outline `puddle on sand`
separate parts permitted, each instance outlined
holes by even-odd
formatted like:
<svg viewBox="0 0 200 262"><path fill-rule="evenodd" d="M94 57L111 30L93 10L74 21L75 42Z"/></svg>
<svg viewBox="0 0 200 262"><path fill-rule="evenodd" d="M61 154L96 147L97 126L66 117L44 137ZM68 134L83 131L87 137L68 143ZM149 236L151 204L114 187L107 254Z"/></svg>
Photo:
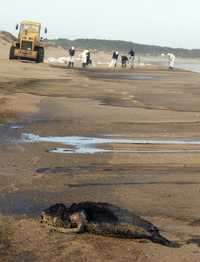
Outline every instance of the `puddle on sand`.
<svg viewBox="0 0 200 262"><path fill-rule="evenodd" d="M18 124L17 124L10 125L10 128L13 129L22 129L23 127L23 125Z"/></svg>
<svg viewBox="0 0 200 262"><path fill-rule="evenodd" d="M34 217L38 217L42 211L53 203L58 201L62 203L64 198L65 200L65 194L68 194L64 191L53 191L55 192L49 191L45 191L45 186L43 191L42 191L34 189L32 190L24 190L22 189L16 192L13 192L0 194L0 214L8 216L13 215L19 216Z"/></svg>
<svg viewBox="0 0 200 262"><path fill-rule="evenodd" d="M96 78L106 79L111 80L151 80L158 79L158 77L150 75L140 75L124 74L104 74L98 73L100 74L96 74L95 77Z"/></svg>
<svg viewBox="0 0 200 262"><path fill-rule="evenodd" d="M32 134L22 134L22 141L28 143L35 143L44 142L61 144L66 145L72 148L65 148L57 147L49 149L48 152L52 153L69 154L84 154L107 153L200 153L200 149L196 149L170 150L136 150L124 149L120 150L104 149L97 145L105 145L120 144L129 145L133 144L140 145L138 144L149 145L200 145L200 140L167 140L145 139L136 139L114 138L109 137L111 136L105 137L92 137L70 136L63 137L55 136L56 137L50 136L46 137Z"/></svg>
<svg viewBox="0 0 200 262"><path fill-rule="evenodd" d="M13 214L18 215L24 215L26 214L28 216L34 214L39 215L40 211L41 210L45 207L45 203L41 203L40 197L39 199L40 194L39 193L37 197L36 194L37 193L29 194L29 192L16 192L14 193L8 193L0 196L0 210L1 214L9 215ZM41 198L41 199L45 199L46 198ZM34 198L38 197L37 199Z"/></svg>
<svg viewBox="0 0 200 262"><path fill-rule="evenodd" d="M116 77L118 78L116 79L129 80L152 80L157 78L153 76L138 75L120 75Z"/></svg>
<svg viewBox="0 0 200 262"><path fill-rule="evenodd" d="M5 144L14 144L19 143L19 141L21 136L22 130L24 126L22 124L10 123L11 124L6 124L0 125L0 145Z"/></svg>

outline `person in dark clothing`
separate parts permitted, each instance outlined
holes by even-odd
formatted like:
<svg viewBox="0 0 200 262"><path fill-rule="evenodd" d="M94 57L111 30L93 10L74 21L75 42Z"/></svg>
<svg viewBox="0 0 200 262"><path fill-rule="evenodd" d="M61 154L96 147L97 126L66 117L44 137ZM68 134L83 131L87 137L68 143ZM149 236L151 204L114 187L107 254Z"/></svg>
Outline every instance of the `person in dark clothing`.
<svg viewBox="0 0 200 262"><path fill-rule="evenodd" d="M128 54L129 56L129 63L132 69L134 68L135 64L135 52L132 48Z"/></svg>
<svg viewBox="0 0 200 262"><path fill-rule="evenodd" d="M117 66L117 62L119 57L119 52L117 51L115 51L112 56L112 59L110 64L109 67L116 67Z"/></svg>
<svg viewBox="0 0 200 262"><path fill-rule="evenodd" d="M130 56L134 57L135 55L135 53L133 49L131 49L129 53L129 57Z"/></svg>
<svg viewBox="0 0 200 262"><path fill-rule="evenodd" d="M112 58L118 60L119 54L116 50L113 54Z"/></svg>
<svg viewBox="0 0 200 262"><path fill-rule="evenodd" d="M88 50L87 56L87 60L86 64L87 66L92 64L91 55L89 51Z"/></svg>
<svg viewBox="0 0 200 262"><path fill-rule="evenodd" d="M74 63L75 49L76 48L72 47L69 49L69 67L73 67L72 68L74 67Z"/></svg>
<svg viewBox="0 0 200 262"><path fill-rule="evenodd" d="M124 56L121 56L121 60L122 68L126 68L128 60L128 57L126 55L122 55Z"/></svg>

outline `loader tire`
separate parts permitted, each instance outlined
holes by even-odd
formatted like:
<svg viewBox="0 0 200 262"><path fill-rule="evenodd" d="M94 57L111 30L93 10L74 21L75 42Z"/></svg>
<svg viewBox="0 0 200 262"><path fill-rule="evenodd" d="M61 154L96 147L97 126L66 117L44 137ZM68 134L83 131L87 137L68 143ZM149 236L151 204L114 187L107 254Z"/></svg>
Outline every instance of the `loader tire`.
<svg viewBox="0 0 200 262"><path fill-rule="evenodd" d="M16 59L15 54L15 47L13 46L11 46L9 54L9 59L12 60Z"/></svg>
<svg viewBox="0 0 200 262"><path fill-rule="evenodd" d="M43 63L44 61L44 48L43 47L39 47L37 51L37 61L35 62L39 63Z"/></svg>

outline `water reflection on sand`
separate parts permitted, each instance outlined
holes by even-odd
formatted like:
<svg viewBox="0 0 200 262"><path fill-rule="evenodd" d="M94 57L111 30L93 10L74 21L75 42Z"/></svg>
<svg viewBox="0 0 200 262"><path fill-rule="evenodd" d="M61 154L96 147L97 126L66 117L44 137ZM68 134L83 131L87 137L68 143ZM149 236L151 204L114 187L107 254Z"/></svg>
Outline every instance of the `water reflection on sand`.
<svg viewBox="0 0 200 262"><path fill-rule="evenodd" d="M147 139L132 139L120 138L114 137L116 138L111 138L111 136L105 137L93 137L71 136L46 136L48 137L31 134L26 134L25 132L22 136L22 141L29 143L35 143L44 142L60 144L64 145L69 146L69 148L61 147L57 147L51 148L47 151L51 153L72 154L84 154L107 153L139 153L137 152L144 153L184 153L188 152L193 153L200 153L200 149L192 149L156 150L139 150L121 149L106 149L102 148L102 145L112 145L116 144L129 145L172 145L200 145L200 140L177 140Z"/></svg>

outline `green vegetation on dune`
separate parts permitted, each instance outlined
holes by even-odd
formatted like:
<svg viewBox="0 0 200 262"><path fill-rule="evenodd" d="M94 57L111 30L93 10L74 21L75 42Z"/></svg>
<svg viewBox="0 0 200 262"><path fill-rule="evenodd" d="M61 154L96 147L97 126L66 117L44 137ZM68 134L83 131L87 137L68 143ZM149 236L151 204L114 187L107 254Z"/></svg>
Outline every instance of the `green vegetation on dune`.
<svg viewBox="0 0 200 262"><path fill-rule="evenodd" d="M112 50L126 51L130 50L132 48L138 53L136 54L145 55L159 56L162 53L173 53L177 56L181 57L200 58L200 49L191 49L193 50L179 48L175 48L165 47L150 45L139 44L131 42L118 40L111 40L89 39L78 39L74 40L64 39L55 39L53 40L48 40L48 42L55 43L55 44L63 47L64 48L68 48L72 46L75 46L76 48L87 49L94 49L106 51L114 51Z"/></svg>

